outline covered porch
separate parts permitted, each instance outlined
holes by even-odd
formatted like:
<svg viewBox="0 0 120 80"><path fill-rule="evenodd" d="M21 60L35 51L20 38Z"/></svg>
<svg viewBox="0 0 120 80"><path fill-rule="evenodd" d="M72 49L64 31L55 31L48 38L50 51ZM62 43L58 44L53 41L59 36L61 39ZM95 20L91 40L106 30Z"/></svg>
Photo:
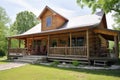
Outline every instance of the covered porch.
<svg viewBox="0 0 120 80"><path fill-rule="evenodd" d="M18 36L8 37L8 57L12 56L16 56L21 55L21 56L28 55L43 55L57 57L80 57L78 58L83 57L88 58L89 56L89 48L88 50L89 42L88 40L89 36L89 32L88 28L84 28L80 29L64 30L49 32L47 32L39 34L23 35ZM18 45L16 49L14 46L14 48L10 45L13 43L11 43L13 39L19 40L18 41ZM42 48L40 47L43 47L44 46L44 51L41 51ZM24 47L21 47L21 45L24 45ZM44 53L41 53L42 52Z"/></svg>
<svg viewBox="0 0 120 80"><path fill-rule="evenodd" d="M106 40L106 43L102 42L99 49L96 49L96 56L91 56L90 60L91 59L92 60L97 59L95 60L99 59L97 60L101 59L105 60L109 59L107 60L115 60L119 59L119 46L120 36L120 32L115 30L105 29L100 28L96 28L93 30L95 34L99 34L98 35L101 40L102 41ZM114 45L111 49L110 47L110 41L113 42ZM105 45L107 46L104 46Z"/></svg>
<svg viewBox="0 0 120 80"><path fill-rule="evenodd" d="M49 57L55 58L56 57L61 58L65 59L63 58L79 59L83 59L83 58L88 60L99 59L112 59L110 55L110 51L109 46L101 46L102 44L98 42L102 39L100 39L101 35L105 40L107 43L107 40L111 40L114 41L115 44L114 51L112 51L116 56L115 55L114 59L118 59L119 53L119 47L118 43L119 41L119 37L118 32L104 29L97 29L81 28L77 28L79 29L61 30L60 30L48 32L39 33L27 35L23 35L11 37L8 37L8 57L13 56L19 56L32 55L36 55L40 56L43 55ZM16 48L12 48L11 45L11 40L14 39L18 40L18 47ZM21 45L24 45L24 47L21 47ZM108 43L104 44L107 45L107 44ZM100 40L97 39L99 38Z"/></svg>

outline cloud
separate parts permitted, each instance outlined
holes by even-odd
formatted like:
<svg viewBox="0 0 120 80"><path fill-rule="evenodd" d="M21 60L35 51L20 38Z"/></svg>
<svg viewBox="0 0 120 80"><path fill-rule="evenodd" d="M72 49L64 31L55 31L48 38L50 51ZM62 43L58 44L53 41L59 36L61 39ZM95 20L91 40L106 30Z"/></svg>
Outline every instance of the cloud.
<svg viewBox="0 0 120 80"><path fill-rule="evenodd" d="M109 13L106 15L107 23L108 28L112 29L114 27L112 25L115 23L113 17L111 16L115 13L111 12L113 13Z"/></svg>
<svg viewBox="0 0 120 80"><path fill-rule="evenodd" d="M75 6L72 5L77 5L71 1L73 0L71 0L67 3L69 4L73 4L71 5L70 6L66 4L67 5L62 4L64 3L64 0L57 0L59 1L55 0L4 0L6 4L7 2L9 6L10 5L12 4L14 7L20 7L20 9L16 10L18 9L15 8L14 12L15 11L14 13L11 13L10 17L12 18L12 22L14 22L16 15L18 12L26 10L33 12L37 17L46 5L50 6L52 9L56 9L54 10L58 12L61 14L66 17L77 16L81 15L82 12L82 14L85 13L84 16L87 12L88 14L88 9L84 9L84 10L79 9L79 7ZM107 23L109 28L112 28L112 24L114 23L112 16L110 15L113 15L109 13L108 15L107 13ZM22 6L24 8L21 8ZM12 10L11 8L10 12ZM76 11L73 10L78 10ZM77 15L78 14L80 15Z"/></svg>
<svg viewBox="0 0 120 80"><path fill-rule="evenodd" d="M19 5L20 6L26 8L24 9L32 12L37 16L38 16L39 12L39 10L35 8L30 4L24 0L5 0L8 2Z"/></svg>

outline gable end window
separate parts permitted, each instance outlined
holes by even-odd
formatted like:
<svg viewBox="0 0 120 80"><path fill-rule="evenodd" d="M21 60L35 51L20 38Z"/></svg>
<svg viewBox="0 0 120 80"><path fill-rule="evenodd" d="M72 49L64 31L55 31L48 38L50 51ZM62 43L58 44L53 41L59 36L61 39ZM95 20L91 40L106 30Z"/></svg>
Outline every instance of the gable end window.
<svg viewBox="0 0 120 80"><path fill-rule="evenodd" d="M50 27L52 24L52 17L50 16L46 18L46 27Z"/></svg>

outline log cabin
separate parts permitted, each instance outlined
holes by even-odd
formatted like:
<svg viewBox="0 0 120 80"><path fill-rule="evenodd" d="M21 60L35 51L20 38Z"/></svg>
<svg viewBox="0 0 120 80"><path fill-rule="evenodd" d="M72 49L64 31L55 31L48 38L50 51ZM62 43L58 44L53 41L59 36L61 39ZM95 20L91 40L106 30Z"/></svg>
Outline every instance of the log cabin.
<svg viewBox="0 0 120 80"><path fill-rule="evenodd" d="M42 22L22 34L7 37L8 41L8 58L12 57L21 56L31 55L42 56L46 56L47 58L47 60L57 60L55 59L62 60L68 60L66 61L75 60L86 60L90 62L96 60L117 60L119 57L119 44L118 46L119 40L119 31L113 30L107 28L106 18L105 14L100 15L99 13L97 14L87 15L83 16L79 16L71 18L67 18L58 12L47 6L46 6L38 17L38 19ZM15 39L19 41L18 47L16 48L12 48L11 45L12 45L11 42L14 38ZM110 50L109 47L109 41L113 41L114 42L114 46L113 50ZM24 43L24 48L22 47L21 49L21 42ZM111 57L111 53L115 55Z"/></svg>

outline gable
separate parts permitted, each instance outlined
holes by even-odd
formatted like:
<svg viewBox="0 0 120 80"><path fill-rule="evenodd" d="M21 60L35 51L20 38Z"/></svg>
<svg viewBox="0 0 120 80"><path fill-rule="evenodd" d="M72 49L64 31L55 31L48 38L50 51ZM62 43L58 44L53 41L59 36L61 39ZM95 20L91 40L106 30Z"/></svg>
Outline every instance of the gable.
<svg viewBox="0 0 120 80"><path fill-rule="evenodd" d="M100 23L99 28L106 28L107 30L107 25L105 13L102 18Z"/></svg>
<svg viewBox="0 0 120 80"><path fill-rule="evenodd" d="M42 19L41 18L46 12L48 10L56 14L57 14L66 20L69 20L67 18L62 15L60 15L62 14L55 11L47 6L46 6L39 16L38 15L38 19Z"/></svg>
<svg viewBox="0 0 120 80"><path fill-rule="evenodd" d="M41 21L41 31L50 30L57 29L61 27L62 25L66 23L66 21L69 21L61 15L54 11L48 7L46 5L46 7L40 15L39 18ZM52 18L48 20L47 20L50 16ZM51 24L48 26L47 25L47 24ZM48 22L49 22L50 23L48 23Z"/></svg>

